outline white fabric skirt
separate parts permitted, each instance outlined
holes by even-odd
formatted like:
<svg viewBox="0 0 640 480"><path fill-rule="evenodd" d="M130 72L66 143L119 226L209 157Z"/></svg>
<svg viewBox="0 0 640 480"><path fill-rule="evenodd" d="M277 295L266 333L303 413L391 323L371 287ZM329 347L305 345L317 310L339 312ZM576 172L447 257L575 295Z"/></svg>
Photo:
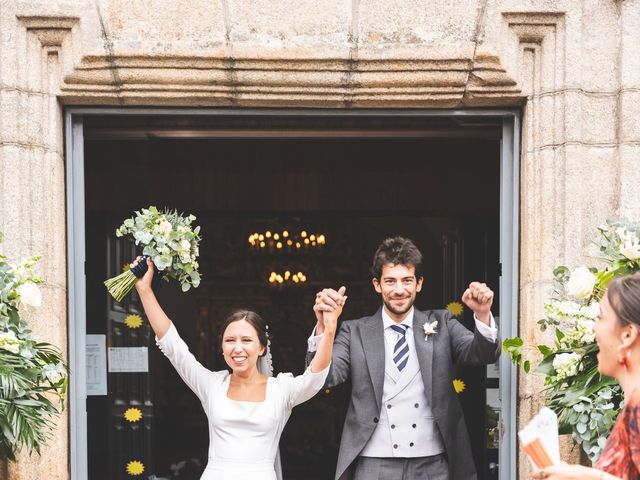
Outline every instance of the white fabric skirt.
<svg viewBox="0 0 640 480"><path fill-rule="evenodd" d="M277 480L273 462L263 462L257 463L245 462L234 462L217 459L209 462L200 480Z"/></svg>

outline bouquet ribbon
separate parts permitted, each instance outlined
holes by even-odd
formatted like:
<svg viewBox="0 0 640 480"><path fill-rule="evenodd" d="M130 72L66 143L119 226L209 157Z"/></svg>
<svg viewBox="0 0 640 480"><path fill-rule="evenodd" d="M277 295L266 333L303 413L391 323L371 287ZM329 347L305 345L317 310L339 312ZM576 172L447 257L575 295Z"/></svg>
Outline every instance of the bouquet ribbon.
<svg viewBox="0 0 640 480"><path fill-rule="evenodd" d="M136 278L140 279L146 274L149 268L147 263L148 255L143 255L140 260L136 266L130 268L130 271L134 274ZM158 270L154 264L154 274L152 282L152 287L153 293L157 295L161 286L161 279L166 272Z"/></svg>

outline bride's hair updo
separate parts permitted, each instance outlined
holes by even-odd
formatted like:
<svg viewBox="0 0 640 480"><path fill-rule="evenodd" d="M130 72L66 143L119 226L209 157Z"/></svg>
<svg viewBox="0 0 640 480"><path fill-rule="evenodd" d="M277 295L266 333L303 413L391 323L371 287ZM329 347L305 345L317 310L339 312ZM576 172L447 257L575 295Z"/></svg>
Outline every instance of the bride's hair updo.
<svg viewBox="0 0 640 480"><path fill-rule="evenodd" d="M257 333L258 339L262 347L266 348L264 353L265 355L269 336L267 324L258 313L250 310L239 309L232 312L226 319L222 326L218 337L219 345L222 346L222 340L227 327L234 322L244 320L253 326Z"/></svg>

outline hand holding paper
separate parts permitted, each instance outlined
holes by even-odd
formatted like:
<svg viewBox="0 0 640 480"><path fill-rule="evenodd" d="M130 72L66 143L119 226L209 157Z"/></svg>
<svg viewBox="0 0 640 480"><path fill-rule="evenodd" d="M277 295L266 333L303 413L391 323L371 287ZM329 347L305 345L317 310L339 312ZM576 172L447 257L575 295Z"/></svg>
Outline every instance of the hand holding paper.
<svg viewBox="0 0 640 480"><path fill-rule="evenodd" d="M528 456L534 467L539 469L560 463L559 443L558 434L558 423L556 414L550 409L545 406L519 433L520 443L522 449Z"/></svg>

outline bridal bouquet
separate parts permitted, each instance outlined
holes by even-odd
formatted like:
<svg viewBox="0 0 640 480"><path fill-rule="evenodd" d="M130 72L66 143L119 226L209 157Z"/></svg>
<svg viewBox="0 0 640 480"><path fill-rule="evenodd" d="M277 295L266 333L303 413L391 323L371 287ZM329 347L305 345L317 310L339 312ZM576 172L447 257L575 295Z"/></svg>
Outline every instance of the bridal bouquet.
<svg viewBox="0 0 640 480"><path fill-rule="evenodd" d="M201 277L198 268L199 243L201 239L199 234L200 226L192 228L191 224L197 218L192 215L184 216L169 210L159 211L154 205L137 212L135 216L126 220L116 231L117 238L132 234L136 244L143 246L143 259L138 266L104 282L109 292L117 302L121 301L132 289L137 279L142 277L147 269L146 258L151 258L155 265L154 288L158 286L161 277L167 280L171 278L179 281L183 292L199 286Z"/></svg>

